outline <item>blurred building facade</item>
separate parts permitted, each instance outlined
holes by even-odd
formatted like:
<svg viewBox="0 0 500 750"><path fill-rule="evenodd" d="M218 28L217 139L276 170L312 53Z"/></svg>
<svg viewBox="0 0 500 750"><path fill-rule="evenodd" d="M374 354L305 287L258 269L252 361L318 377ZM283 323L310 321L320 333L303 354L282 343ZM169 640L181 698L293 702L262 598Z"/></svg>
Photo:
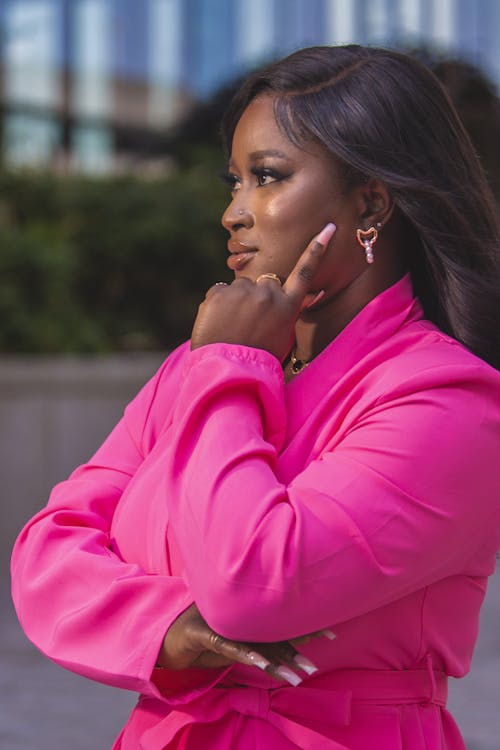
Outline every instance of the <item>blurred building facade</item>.
<svg viewBox="0 0 500 750"><path fill-rule="evenodd" d="M244 71L261 62L306 45L355 42L416 47L422 45L465 59L479 66L498 87L500 83L500 9L499 0L139 0L0 0L0 90L1 140L3 159L10 166L41 166L98 173L120 169L135 161L160 161L165 133L189 108L193 102L209 97L216 89Z"/></svg>

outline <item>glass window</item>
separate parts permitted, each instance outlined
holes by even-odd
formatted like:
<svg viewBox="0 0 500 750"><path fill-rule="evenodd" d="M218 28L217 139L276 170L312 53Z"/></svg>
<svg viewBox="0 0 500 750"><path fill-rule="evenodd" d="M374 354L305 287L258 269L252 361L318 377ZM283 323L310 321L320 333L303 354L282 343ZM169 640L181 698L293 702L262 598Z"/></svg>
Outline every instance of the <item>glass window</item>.
<svg viewBox="0 0 500 750"><path fill-rule="evenodd" d="M11 2L4 10L3 48L4 66L4 94L8 104L20 104L41 107L51 107L57 103L59 96L59 80L56 65L58 44L57 33L58 29L56 7L52 0L24 0L24 2Z"/></svg>
<svg viewBox="0 0 500 750"><path fill-rule="evenodd" d="M351 43L356 40L355 35L355 7L354 0L329 0L326 7L327 15L327 34L328 42L332 44L342 44Z"/></svg>
<svg viewBox="0 0 500 750"><path fill-rule="evenodd" d="M91 174L105 174L109 172L112 166L113 160L113 139L108 128L96 126L77 126L72 133L72 165L79 171Z"/></svg>
<svg viewBox="0 0 500 750"><path fill-rule="evenodd" d="M110 80L111 37L110 8L108 3L103 0L78 0L75 10L74 19L74 38L75 42L74 57L74 84L72 94L72 108L75 113L88 116L103 117L110 113L112 101L112 94Z"/></svg>
<svg viewBox="0 0 500 750"><path fill-rule="evenodd" d="M151 90L149 104L150 119L153 126L163 127L173 121L179 112L182 69L182 58L181 29L182 15L181 0L150 0L149 29L149 59Z"/></svg>
<svg viewBox="0 0 500 750"><path fill-rule="evenodd" d="M8 114L4 121L4 136L5 158L7 165L14 167L46 167L52 162L59 146L60 140L60 126L53 118L37 115L15 114Z"/></svg>
<svg viewBox="0 0 500 750"><path fill-rule="evenodd" d="M274 23L273 4L265 0L238 0L236 21L237 25L237 31L235 53L238 62L252 65L261 62L272 55L274 44Z"/></svg>

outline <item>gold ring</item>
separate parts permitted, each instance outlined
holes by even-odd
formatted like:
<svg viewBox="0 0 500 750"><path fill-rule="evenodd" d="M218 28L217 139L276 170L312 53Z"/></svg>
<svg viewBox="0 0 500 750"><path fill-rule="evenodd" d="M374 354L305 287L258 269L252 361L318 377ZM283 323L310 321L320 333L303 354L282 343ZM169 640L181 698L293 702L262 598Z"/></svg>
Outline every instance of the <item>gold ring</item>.
<svg viewBox="0 0 500 750"><path fill-rule="evenodd" d="M278 275L274 273L264 273L260 275L259 275L254 283L258 284L261 279L268 278L277 281L280 285L281 287L281 281Z"/></svg>

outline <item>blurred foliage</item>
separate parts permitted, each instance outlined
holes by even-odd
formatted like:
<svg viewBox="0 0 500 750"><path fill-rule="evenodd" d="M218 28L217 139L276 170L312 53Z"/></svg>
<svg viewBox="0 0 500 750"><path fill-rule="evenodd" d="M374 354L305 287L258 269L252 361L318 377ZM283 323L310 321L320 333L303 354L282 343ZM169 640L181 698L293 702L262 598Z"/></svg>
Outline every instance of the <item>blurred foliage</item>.
<svg viewBox="0 0 500 750"><path fill-rule="evenodd" d="M208 286L219 279L229 277L225 265L225 233L220 224L220 217L228 197L227 190L217 178L222 162L222 151L195 146L190 163L172 172L171 176L152 181L130 176L110 179L60 178L45 174L0 173L0 350L6 352L93 352L129 349L169 348L188 337L198 304Z"/></svg>
<svg viewBox="0 0 500 750"><path fill-rule="evenodd" d="M429 66L444 86L460 117L469 135L481 162L497 203L500 207L500 151L499 146L500 114L500 102L494 85L481 70L474 65L465 61L438 56L420 48L417 56Z"/></svg>
<svg viewBox="0 0 500 750"><path fill-rule="evenodd" d="M217 127L235 86L222 90L210 101L199 105L170 135L168 150L174 166L169 176L150 181L134 176L93 179L78 177L64 178L38 173L0 173L0 351L13 353L100 352L123 350L168 349L188 337L198 304L207 288L218 279L230 280L225 265L225 233L219 219L229 197L226 189L216 175L223 167L224 156ZM500 153L498 148L499 104L493 87L477 69L463 62L437 59L423 49L414 52L444 81L480 155L496 195L500 199Z"/></svg>

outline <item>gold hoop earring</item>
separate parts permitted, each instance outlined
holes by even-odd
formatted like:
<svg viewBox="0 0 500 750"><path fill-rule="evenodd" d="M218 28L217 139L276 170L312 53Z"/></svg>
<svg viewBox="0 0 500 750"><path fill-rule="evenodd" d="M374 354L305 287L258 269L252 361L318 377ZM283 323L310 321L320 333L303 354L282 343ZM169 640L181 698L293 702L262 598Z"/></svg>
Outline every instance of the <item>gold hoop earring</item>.
<svg viewBox="0 0 500 750"><path fill-rule="evenodd" d="M374 261L373 247L378 237L378 231L373 225L369 229L365 230L358 228L356 231L356 236L359 243L364 249L365 251L366 262L371 265Z"/></svg>

